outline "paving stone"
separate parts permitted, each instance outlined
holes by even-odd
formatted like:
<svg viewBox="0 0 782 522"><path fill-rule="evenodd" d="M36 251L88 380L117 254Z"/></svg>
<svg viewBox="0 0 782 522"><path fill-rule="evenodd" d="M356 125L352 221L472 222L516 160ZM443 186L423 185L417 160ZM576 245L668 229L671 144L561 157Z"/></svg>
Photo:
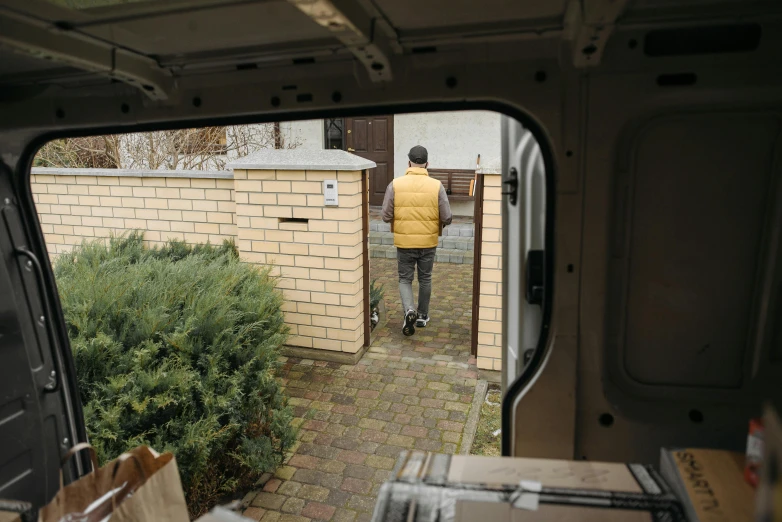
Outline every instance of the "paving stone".
<svg viewBox="0 0 782 522"><path fill-rule="evenodd" d="M343 462L353 464L362 464L366 459L368 455L364 453L356 451L344 450L339 453L337 459Z"/></svg>
<svg viewBox="0 0 782 522"><path fill-rule="evenodd" d="M299 433L299 441L306 443L310 443L314 441L320 433L313 431L301 430Z"/></svg>
<svg viewBox="0 0 782 522"><path fill-rule="evenodd" d="M342 436L346 428L344 424L338 424L331 422L325 431L328 434L334 436ZM340 419L340 423L343 421Z"/></svg>
<svg viewBox="0 0 782 522"><path fill-rule="evenodd" d="M284 503L281 508L281 511L285 513L299 514L303 508L306 503L306 501L302 499L293 497L289 497Z"/></svg>
<svg viewBox="0 0 782 522"><path fill-rule="evenodd" d="M398 446L406 448L412 448L414 444L414 437L410 436L402 435L390 435L386 441L389 445Z"/></svg>
<svg viewBox="0 0 782 522"><path fill-rule="evenodd" d="M433 408L427 408L424 412L424 417L427 418L443 419L447 419L449 414L447 411L439 409Z"/></svg>
<svg viewBox="0 0 782 522"><path fill-rule="evenodd" d="M278 522L310 522L310 519L308 518L293 514L282 514L278 520Z"/></svg>
<svg viewBox="0 0 782 522"><path fill-rule="evenodd" d="M325 502L331 505L339 507L345 506L350 499L352 495L351 493L337 489L331 489L328 497Z"/></svg>
<svg viewBox="0 0 782 522"><path fill-rule="evenodd" d="M347 465L343 473L344 476L354 478L366 480L371 480L374 474L375 469L367 466L358 465L354 465L350 464L352 465Z"/></svg>
<svg viewBox="0 0 782 522"><path fill-rule="evenodd" d="M458 402L453 402L449 401L444 405L444 409L450 411L457 411L466 413L470 410L470 405Z"/></svg>
<svg viewBox="0 0 782 522"><path fill-rule="evenodd" d="M376 470L372 481L380 485L391 478L392 472L388 470Z"/></svg>
<svg viewBox="0 0 782 522"><path fill-rule="evenodd" d="M342 474L327 473L323 473L320 483L321 486L331 489L335 489L339 487L342 482L343 478Z"/></svg>
<svg viewBox="0 0 782 522"><path fill-rule="evenodd" d="M437 399L432 399L426 398L421 400L421 406L428 408L444 409L445 401Z"/></svg>
<svg viewBox="0 0 782 522"><path fill-rule="evenodd" d="M342 483L341 489L348 492L366 495L371 491L372 485L369 481L361 479L350 477L345 477Z"/></svg>
<svg viewBox="0 0 782 522"><path fill-rule="evenodd" d="M374 399L378 399L378 398L380 394L378 391L370 390L359 390L357 394L358 399L359 398Z"/></svg>
<svg viewBox="0 0 782 522"><path fill-rule="evenodd" d="M289 496L296 496L300 489L302 488L302 484L295 481L284 481L278 489L276 493L283 494Z"/></svg>
<svg viewBox="0 0 782 522"><path fill-rule="evenodd" d="M442 439L444 442L453 443L459 443L461 438L461 433L455 432L451 432L447 431L443 433Z"/></svg>
<svg viewBox="0 0 782 522"><path fill-rule="evenodd" d="M402 403L406 405L410 405L414 406L419 404L421 400L417 397L409 396L405 396L403 400L402 399Z"/></svg>
<svg viewBox="0 0 782 522"><path fill-rule="evenodd" d="M346 466L346 463L340 461L334 460L327 460L322 463L321 470L328 473L343 473Z"/></svg>
<svg viewBox="0 0 782 522"><path fill-rule="evenodd" d="M370 454L375 453L376 449L378 448L379 444L374 442L365 441L356 449L360 452Z"/></svg>
<svg viewBox="0 0 782 522"><path fill-rule="evenodd" d="M339 452L339 448L328 446L317 445L313 445L310 451L311 455L320 458L322 463L323 460L330 460L336 458Z"/></svg>
<svg viewBox="0 0 782 522"><path fill-rule="evenodd" d="M258 507L249 507L241 514L245 517L255 521L260 521L262 517L266 514L266 510Z"/></svg>
<svg viewBox="0 0 782 522"><path fill-rule="evenodd" d="M391 458L375 455L368 455L365 461L365 464L374 468L387 469L391 470L394 466L395 462L393 458Z"/></svg>
<svg viewBox="0 0 782 522"><path fill-rule="evenodd" d="M348 508L369 513L373 512L375 498L370 496L365 496L357 494L353 494L347 504Z"/></svg>
<svg viewBox="0 0 782 522"><path fill-rule="evenodd" d="M303 485L298 492L296 496L303 499L312 500L321 502L326 500L330 492L329 489L321 486L309 485Z"/></svg>
<svg viewBox="0 0 782 522"><path fill-rule="evenodd" d="M274 493L260 492L252 502L252 506L264 508L268 510L279 510L288 497L280 495Z"/></svg>
<svg viewBox="0 0 782 522"><path fill-rule="evenodd" d="M466 423L468 414L463 412L453 411L452 410L449 414L448 419L454 421L459 422Z"/></svg>
<svg viewBox="0 0 782 522"><path fill-rule="evenodd" d="M371 429L381 431L386 426L386 422L374 419L366 418L362 418L359 422L358 427L365 429Z"/></svg>
<svg viewBox="0 0 782 522"><path fill-rule="evenodd" d="M438 452L441 449L442 445L441 441L439 441L428 439L420 439L416 439L416 440L414 445L415 449Z"/></svg>
<svg viewBox="0 0 782 522"><path fill-rule="evenodd" d="M281 467L276 470L275 475L277 477L284 480L290 480L293 476L297 469L287 465Z"/></svg>
<svg viewBox="0 0 782 522"><path fill-rule="evenodd" d="M333 447L345 450L356 450L362 441L354 438L340 437L335 439L331 442Z"/></svg>
<svg viewBox="0 0 782 522"><path fill-rule="evenodd" d="M464 428L464 424L459 422L440 420L442 421L438 421L437 426L440 429L448 431L452 431L461 432Z"/></svg>
<svg viewBox="0 0 782 522"><path fill-rule="evenodd" d="M313 469L317 469L320 463L320 459L316 457L309 455L295 455L289 460L289 465L298 468Z"/></svg>
<svg viewBox="0 0 782 522"><path fill-rule="evenodd" d="M301 426L305 429L317 431L322 431L328 426L328 422L317 420L308 420Z"/></svg>
<svg viewBox="0 0 782 522"><path fill-rule="evenodd" d="M426 409L422 406L409 406L407 412L411 417L421 416L425 410Z"/></svg>
<svg viewBox="0 0 782 522"><path fill-rule="evenodd" d="M316 502L310 502L301 510L301 515L312 519L328 521L332 519L336 511L336 507Z"/></svg>
<svg viewBox="0 0 782 522"><path fill-rule="evenodd" d="M401 434L404 435L414 437L426 437L428 432L426 428L422 426L414 426L404 426L401 431Z"/></svg>
<svg viewBox="0 0 782 522"><path fill-rule="evenodd" d="M356 518L357 513L355 511L347 509L337 509L331 521L332 522L354 522Z"/></svg>
<svg viewBox="0 0 782 522"><path fill-rule="evenodd" d="M314 440L314 444L323 445L327 446L330 445L335 436L327 433L319 433Z"/></svg>
<svg viewBox="0 0 782 522"><path fill-rule="evenodd" d="M331 402L338 404L345 405L351 405L357 402L355 398L348 395L334 394L331 399Z"/></svg>
<svg viewBox="0 0 782 522"><path fill-rule="evenodd" d="M315 470L305 469L299 469L295 473L293 478L298 482L305 484L310 484L319 485L321 481L323 473L319 471Z"/></svg>
<svg viewBox="0 0 782 522"><path fill-rule="evenodd" d="M362 430L361 439L364 441L374 442L379 443L383 443L387 439L389 435L383 432L369 429ZM348 449L356 449L354 448L345 448ZM355 446L358 447L358 445Z"/></svg>
<svg viewBox="0 0 782 522"><path fill-rule="evenodd" d="M440 391L435 394L436 399L439 399L447 401L459 401L460 395L456 393L448 391ZM448 405L448 402L446 402L446 410Z"/></svg>
<svg viewBox="0 0 782 522"><path fill-rule="evenodd" d="M349 415L353 415L355 412L357 407L354 405L335 405L331 412L336 413Z"/></svg>
<svg viewBox="0 0 782 522"><path fill-rule="evenodd" d="M395 413L402 414L406 413L408 406L404 404L398 403L393 403L390 408L390 412L391 411Z"/></svg>
<svg viewBox="0 0 782 522"><path fill-rule="evenodd" d="M270 493L276 492L280 485L282 483L280 479L274 478L266 482L266 483L263 488L263 491L268 492L272 492Z"/></svg>

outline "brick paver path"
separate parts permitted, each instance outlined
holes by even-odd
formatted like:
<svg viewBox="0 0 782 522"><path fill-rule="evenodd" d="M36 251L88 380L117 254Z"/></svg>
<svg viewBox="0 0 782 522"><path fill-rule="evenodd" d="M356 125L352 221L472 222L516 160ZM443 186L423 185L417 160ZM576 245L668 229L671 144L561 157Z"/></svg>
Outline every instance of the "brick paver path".
<svg viewBox="0 0 782 522"><path fill-rule="evenodd" d="M371 277L386 285L385 299L389 320L385 327L376 332L372 346L356 366L287 357L281 375L295 411L295 424L300 428L298 441L285 465L258 491L248 495L245 516L266 522L304 522L310 520L327 520L345 522L370 520L379 486L387 479L400 451L410 448L447 453L458 452L477 381L477 370L469 352L471 319L472 265L435 264L429 326L408 339L401 334L401 313L397 286L396 259L372 259Z"/></svg>

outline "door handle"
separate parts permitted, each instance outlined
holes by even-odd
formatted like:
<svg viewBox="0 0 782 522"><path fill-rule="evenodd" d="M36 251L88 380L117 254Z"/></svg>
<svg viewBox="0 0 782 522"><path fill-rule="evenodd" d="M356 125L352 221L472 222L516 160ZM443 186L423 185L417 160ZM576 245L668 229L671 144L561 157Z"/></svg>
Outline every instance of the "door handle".
<svg viewBox="0 0 782 522"><path fill-rule="evenodd" d="M355 152L355 149L353 148L348 147L347 151L350 152Z"/></svg>
<svg viewBox="0 0 782 522"><path fill-rule="evenodd" d="M544 250L530 250L527 255L525 280L526 278L526 299L529 304L536 305L543 305L544 283L544 270L545 254Z"/></svg>

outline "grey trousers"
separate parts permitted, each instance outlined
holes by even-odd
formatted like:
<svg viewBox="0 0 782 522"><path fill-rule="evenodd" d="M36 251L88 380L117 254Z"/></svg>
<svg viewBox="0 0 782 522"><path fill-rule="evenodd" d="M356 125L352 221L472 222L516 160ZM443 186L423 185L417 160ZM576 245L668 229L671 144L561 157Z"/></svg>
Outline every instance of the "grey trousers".
<svg viewBox="0 0 782 522"><path fill-rule="evenodd" d="M421 249L409 249L397 248L399 283L400 294L404 313L410 310L415 310L412 284L415 274L416 266L418 270L419 291L417 312L422 315L427 315L431 296L431 288L432 272L435 259L436 247Z"/></svg>

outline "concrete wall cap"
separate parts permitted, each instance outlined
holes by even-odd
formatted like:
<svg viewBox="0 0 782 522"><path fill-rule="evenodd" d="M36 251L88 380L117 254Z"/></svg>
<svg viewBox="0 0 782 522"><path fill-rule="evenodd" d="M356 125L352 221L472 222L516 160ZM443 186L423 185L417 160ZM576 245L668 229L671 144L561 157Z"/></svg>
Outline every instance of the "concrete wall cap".
<svg viewBox="0 0 782 522"><path fill-rule="evenodd" d="M233 172L229 171L182 170L105 169L95 168L70 168L48 167L33 167L30 172L34 175L87 176L106 177L132 177L155 178L204 178L233 179Z"/></svg>
<svg viewBox="0 0 782 522"><path fill-rule="evenodd" d="M345 151L333 149L316 150L296 149L263 149L231 163L227 166L236 170L296 170L319 171L357 171L376 167L376 163Z"/></svg>

